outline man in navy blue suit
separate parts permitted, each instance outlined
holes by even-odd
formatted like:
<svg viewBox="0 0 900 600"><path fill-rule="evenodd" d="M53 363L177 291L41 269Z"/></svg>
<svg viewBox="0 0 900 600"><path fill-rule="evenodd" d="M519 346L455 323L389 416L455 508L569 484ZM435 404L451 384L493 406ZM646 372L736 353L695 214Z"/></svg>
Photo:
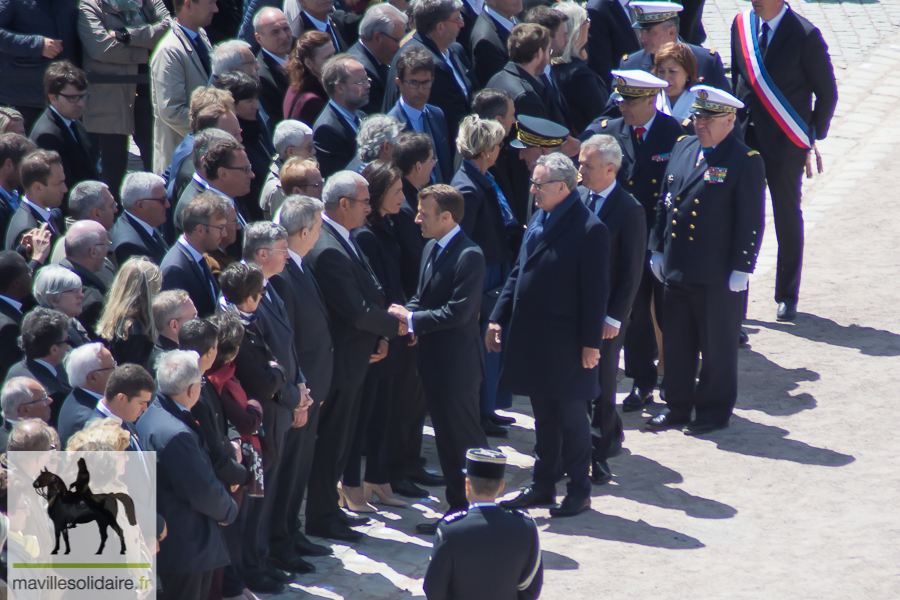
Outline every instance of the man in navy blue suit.
<svg viewBox="0 0 900 600"><path fill-rule="evenodd" d="M345 53L330 58L322 68L322 83L330 99L313 126L314 131L313 140L322 176L326 178L341 170L352 161L356 154L356 139L362 119L367 115L359 109L368 103L370 84L364 66L353 57Z"/></svg>
<svg viewBox="0 0 900 600"><path fill-rule="evenodd" d="M434 82L434 60L428 51L418 46L411 46L402 51L396 66L397 73L396 82L402 96L388 114L403 123L407 131L417 131L426 133L431 138L437 165L432 171L432 183L449 183L453 176L453 154L443 111L438 107L428 103Z"/></svg>
<svg viewBox="0 0 900 600"><path fill-rule="evenodd" d="M146 256L158 264L162 261L169 249L159 228L167 221L167 210L171 205L166 195L165 180L157 174L142 172L128 174L124 180L121 192L121 198L124 210L112 229L111 235L116 261L120 265L133 256Z"/></svg>
<svg viewBox="0 0 900 600"><path fill-rule="evenodd" d="M536 206L515 265L495 305L485 337L487 351L496 352L506 345L499 387L530 398L535 416L535 461L532 485L500 506L520 509L551 504L551 516L574 516L590 507L591 431L585 405L599 394L599 362L609 286L609 232L583 203L577 189L578 172L571 160L559 152L538 158L530 183ZM569 477L566 498L556 507L556 484L566 473Z"/></svg>
<svg viewBox="0 0 900 600"><path fill-rule="evenodd" d="M58 424L58 430L63 447L67 444L69 438L83 427L91 418L99 401L104 395L107 383L116 365L111 353L100 342L83 345L74 349L67 355L65 362L69 383L74 390L67 396L60 410Z"/></svg>

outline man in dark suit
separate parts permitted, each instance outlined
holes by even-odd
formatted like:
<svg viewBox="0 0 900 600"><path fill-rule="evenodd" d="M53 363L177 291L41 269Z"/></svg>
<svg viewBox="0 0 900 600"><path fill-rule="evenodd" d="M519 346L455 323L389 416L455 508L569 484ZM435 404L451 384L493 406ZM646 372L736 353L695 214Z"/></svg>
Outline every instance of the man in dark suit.
<svg viewBox="0 0 900 600"><path fill-rule="evenodd" d="M550 35L549 55L551 59L562 56L568 43L568 39L566 22L568 18L564 12L541 5L528 10L524 22L540 25L547 29ZM572 121L569 115L569 105L563 93L558 77L560 71L554 69L552 63L548 62L543 71L537 76L544 85L549 102L554 106L553 110L561 113L565 119L565 123L573 133L581 133L571 125Z"/></svg>
<svg viewBox="0 0 900 600"><path fill-rule="evenodd" d="M598 118L581 135L582 142L597 134L609 135L617 140L622 150L622 163L617 173L617 182L644 206L647 232L655 225L659 193L672 148L684 131L677 120L656 110L655 100L659 90L667 86L665 81L641 70L617 71L612 72L616 80L615 92L621 117L614 119ZM655 358L661 350L657 346L652 306L655 312L655 319L661 329L664 320L663 301L664 286L653 275L649 267L649 251L645 251L640 285L634 299L624 341L626 374L633 379L633 390L622 404L625 412L636 411L653 400L653 391L657 385L658 374Z"/></svg>
<svg viewBox="0 0 900 600"><path fill-rule="evenodd" d="M424 237L431 240L425 248L416 295L405 306L391 306L391 313L406 324L417 340L419 369L433 426L439 458L446 482L447 513L464 510L467 506L463 473L466 451L471 448L489 446L480 422L479 403L480 387L484 374L479 317L485 269L484 257L479 247L466 236L459 226L464 214L465 204L461 193L448 185L439 184L420 191L417 221ZM435 534L438 522L416 525L421 533Z"/></svg>
<svg viewBox="0 0 900 600"><path fill-rule="evenodd" d="M618 0L588 0L586 7L590 21L588 43L588 65L592 68L608 87L612 84L611 70L618 65L622 57L630 55L640 50L641 46L637 32L632 26L632 20L625 3Z"/></svg>
<svg viewBox="0 0 900 600"><path fill-rule="evenodd" d="M450 141L456 139L459 123L469 112L470 102L476 86L470 63L462 46L455 42L464 23L459 11L453 8L459 5L453 0L423 0L415 4L413 19L416 25L416 32L406 45L422 46L431 53L435 66L435 75L430 98L444 113ZM390 85L386 91L382 112L388 113L399 99L399 89ZM388 75L388 82L397 79L397 57L395 57Z"/></svg>
<svg viewBox="0 0 900 600"><path fill-rule="evenodd" d="M522 12L523 5L521 0L489 0L475 22L467 48L470 54L474 73L477 82L484 85L510 61L507 44L510 33L517 22L514 16Z"/></svg>
<svg viewBox="0 0 900 600"><path fill-rule="evenodd" d="M406 327L386 311L384 294L366 259L350 237L350 231L363 225L370 210L368 184L361 175L344 170L332 176L323 189L324 210L322 234L306 258L329 311L334 352L334 370L331 388L322 408L306 504L306 534L352 541L359 540L362 536L348 527L348 516L338 508L337 484L345 468L348 450L354 435L363 384L369 363L383 359L387 352L389 339L406 334Z"/></svg>
<svg viewBox="0 0 900 600"><path fill-rule="evenodd" d="M664 360L666 369L665 382L667 409L647 422L647 429L683 428L685 435L700 435L727 427L737 398L738 340L750 274L754 269L763 234L765 197L765 172L762 158L736 137L733 130L737 112L744 104L729 93L707 86L696 86L693 118L697 135L684 137L674 146L663 184L656 223L650 234L651 268L658 279L665 282ZM697 375L701 353L702 367Z"/></svg>
<svg viewBox="0 0 900 600"><path fill-rule="evenodd" d="M388 114L403 123L406 131L417 131L426 133L431 139L437 164L432 171L431 183L449 183L453 176L453 158L454 154L443 111L433 104L428 104L434 81L434 61L431 53L420 46L410 46L402 51L397 63L397 77L396 82L401 94L401 98Z"/></svg>
<svg viewBox="0 0 900 600"><path fill-rule="evenodd" d="M290 27L284 14L278 7L263 7L253 17L254 36L260 47L257 57L258 75L261 85L259 103L273 125L279 123L284 119L283 110L283 100L289 86L287 74L284 68L294 40Z"/></svg>
<svg viewBox="0 0 900 600"><path fill-rule="evenodd" d="M592 484L608 483L612 476L607 460L619 451L624 435L621 419L616 411L617 374L620 354L634 298L640 285L646 251L647 229L643 206L616 181L616 174L622 163L622 152L618 141L609 135L589 137L581 146L579 171L582 177L580 191L584 203L608 228L610 239L609 280L609 297L603 331L600 367L600 396L594 399L592 411Z"/></svg>
<svg viewBox="0 0 900 600"><path fill-rule="evenodd" d="M0 378L5 379L9 368L23 357L23 353L18 344L23 316L23 302L31 296L32 284L32 275L28 264L17 252L6 250L0 253L0 345L4 350L0 355Z"/></svg>
<svg viewBox="0 0 900 600"><path fill-rule="evenodd" d="M11 377L4 382L0 399L3 415L3 425L0 429L0 453L6 453L8 449L9 439L13 429L19 421L30 419L38 419L46 423L50 421L52 400L48 396L43 386L36 380L30 377Z"/></svg>
<svg viewBox="0 0 900 600"><path fill-rule="evenodd" d="M99 401L104 395L109 378L117 364L111 354L100 342L83 345L71 351L65 361L69 384L74 388L62 404L59 414L58 430L63 447L65 447L70 437L82 428L91 418Z"/></svg>
<svg viewBox="0 0 900 600"><path fill-rule="evenodd" d="M113 227L111 235L116 262L121 266L132 256L148 256L155 264L160 264L169 248L158 228L166 222L166 214L170 206L166 193L165 179L155 174L143 172L127 174L122 186L121 197L124 211Z"/></svg>
<svg viewBox="0 0 900 600"><path fill-rule="evenodd" d="M738 115L747 144L762 154L769 190L771 195L778 247L775 294L778 305L776 318L781 322L795 319L801 278L804 238L804 226L801 207L802 174L805 168L811 176L811 151L793 142L776 122L750 81L750 70L741 47L738 29L739 14L732 27L733 91L747 108ZM782 0L765 0L754 4L754 13L749 19L757 19L760 36L757 43L762 57L762 65L774 88L778 90L809 131L808 140L812 146L827 135L837 102L837 88L830 56L820 31L806 19L796 13Z"/></svg>
<svg viewBox="0 0 900 600"><path fill-rule="evenodd" d="M13 133L0 134L0 231L4 236L10 222L19 205L19 190L21 183L19 169L22 159L36 149L35 143L23 136Z"/></svg>
<svg viewBox="0 0 900 600"><path fill-rule="evenodd" d="M225 235L226 219L229 206L221 196L212 192L203 192L185 208L184 217L185 232L167 253L161 265L163 290L182 289L189 293L201 319L214 314L220 290L216 281L203 254L217 249Z"/></svg>
<svg viewBox="0 0 900 600"><path fill-rule="evenodd" d="M59 413L64 400L72 390L63 365L63 359L69 349L68 335L69 325L69 318L59 311L39 307L27 314L23 320L21 330L21 343L24 354L24 359L10 367L7 378L20 377L28 377L41 383L51 400L51 416L49 422L52 426L57 427Z"/></svg>
<svg viewBox="0 0 900 600"><path fill-rule="evenodd" d="M11 220L6 233L5 246L7 250L18 250L23 256L27 256L27 243L23 243L23 237L33 230L46 225L51 234L51 245L64 233L63 216L59 208L68 189L65 183L65 175L59 153L40 150L25 157L20 165L20 173L24 196Z"/></svg>
<svg viewBox="0 0 900 600"><path fill-rule="evenodd" d="M297 468L286 481L282 480L279 487L288 501L275 508L270 543L273 555L282 556L295 552L301 556L320 556L332 553L329 547L311 543L301 530L300 509L305 495L314 453L322 402L331 388L334 365L334 348L330 332L330 319L325 301L308 265L302 260L316 244L322 229L321 213L324 207L321 201L305 196L292 196L282 205L280 223L287 231L288 257L283 271L268 280L283 302L293 335L298 364L304 375L313 403L307 410L307 422L305 426L288 430L284 443L284 454L295 458Z"/></svg>
<svg viewBox="0 0 900 600"><path fill-rule="evenodd" d="M110 246L110 239L107 230L98 222L91 220L82 220L74 223L68 230L64 239L66 258L62 259L59 264L73 272L81 279L84 296L82 303L82 312L77 318L88 332L93 332L104 307L108 286L102 278Z"/></svg>
<svg viewBox="0 0 900 600"><path fill-rule="evenodd" d="M472 57L469 52L471 35L477 18L484 9L484 0L463 0L460 16L464 24L460 30L456 40L469 55L470 62Z"/></svg>
<svg viewBox="0 0 900 600"><path fill-rule="evenodd" d="M157 338L148 363L152 369L160 356L166 352L180 347L179 340L179 333L184 324L197 318L197 311L188 293L183 290L175 289L161 292L154 297L151 307L153 320L157 333Z"/></svg>
<svg viewBox="0 0 900 600"><path fill-rule="evenodd" d="M520 600L533 600L539 596L543 581L543 570L537 526L528 513L520 511L507 511L496 505L496 498L503 491L506 456L496 450L474 448L466 453L466 493L469 504L468 509L445 517L440 524L438 540L435 544L424 582L424 590L428 599L497 598L516 598Z"/></svg>
<svg viewBox="0 0 900 600"><path fill-rule="evenodd" d="M409 17L389 3L380 3L372 6L366 11L359 25L359 40L348 51L365 69L371 84L368 101L361 109L368 114L381 113L386 86L393 86L393 80L388 80L388 74L392 60L400 48L400 41L405 34Z"/></svg>
<svg viewBox="0 0 900 600"><path fill-rule="evenodd" d="M72 64L66 61L51 63L44 76L45 91L49 105L34 125L29 137L41 148L59 153L65 173L66 186L71 189L81 181L100 179L100 173L97 167L99 154L91 144L86 130L80 120L86 104L88 83L83 72Z"/></svg>
<svg viewBox="0 0 900 600"><path fill-rule="evenodd" d="M334 2L326 0L287 0L283 5L283 9L294 36L298 39L305 31L312 30L326 33L331 37L336 53L344 53L357 40L353 25L358 23L358 18L354 15L348 15L344 10L335 10Z"/></svg>
<svg viewBox="0 0 900 600"><path fill-rule="evenodd" d="M313 126L313 140L321 174L325 178L343 169L356 156L356 140L361 120L367 115L359 109L367 103L370 86L365 69L361 63L347 53L331 57L322 68L322 77L323 85L330 99Z"/></svg>
<svg viewBox="0 0 900 600"><path fill-rule="evenodd" d="M591 432L585 406L599 394L599 359L609 286L609 236L607 228L585 206L577 189L578 172L571 160L558 152L538 158L532 177L532 191L538 209L532 217L516 263L491 314L485 341L488 351L499 351L503 343L506 351L499 387L530 398L535 416L535 461L532 485L501 506L513 509L552 504L551 516L573 516L590 507ZM569 477L566 496L561 505L555 507L556 485L565 472Z"/></svg>
<svg viewBox="0 0 900 600"><path fill-rule="evenodd" d="M157 562L160 580L165 589L167 598L187 599L204 598L209 592L214 569L229 564L229 557L217 524L227 525L234 521L238 513L237 505L217 478L200 434L199 426L189 411L200 398L202 377L195 352L175 350L163 355L157 374L159 390L155 399L137 423L137 432L144 448L157 452L157 510L166 521L168 534L160 544Z"/></svg>
<svg viewBox="0 0 900 600"><path fill-rule="evenodd" d="M128 451L150 450L149 446L145 448L141 445L137 432L136 422L146 411L155 398L156 386L153 377L141 365L125 364L111 369L105 388L105 392L97 402L88 422L98 419L110 418L118 422L123 430L128 431L130 440Z"/></svg>

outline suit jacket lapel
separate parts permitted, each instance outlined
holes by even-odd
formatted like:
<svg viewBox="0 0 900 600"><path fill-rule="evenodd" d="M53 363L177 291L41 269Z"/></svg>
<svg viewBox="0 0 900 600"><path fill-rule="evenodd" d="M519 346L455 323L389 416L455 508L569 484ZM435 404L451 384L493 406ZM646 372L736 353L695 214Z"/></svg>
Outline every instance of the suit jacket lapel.
<svg viewBox="0 0 900 600"><path fill-rule="evenodd" d="M774 33L766 50L763 63L767 70L774 64L778 62L779 48L785 44L789 38L793 38L793 25L797 22L789 6L785 14Z"/></svg>
<svg viewBox="0 0 900 600"><path fill-rule="evenodd" d="M290 328L290 323L287 319L286 310L282 301L272 286L267 286L266 291L266 303L269 309L284 327Z"/></svg>
<svg viewBox="0 0 900 600"><path fill-rule="evenodd" d="M209 76L200 59L191 41L186 34L177 23L173 23L172 28L179 39L188 55L197 69L206 76ZM205 43L202 34L199 41L201 44Z"/></svg>
<svg viewBox="0 0 900 600"><path fill-rule="evenodd" d="M627 31L639 42L639 38L634 28L632 27L632 23L628 14L618 0L611 0L610 3L612 6L613 13L620 22L620 30Z"/></svg>
<svg viewBox="0 0 900 600"><path fill-rule="evenodd" d="M139 236L149 248L154 248L160 251L164 251L165 248L160 247L158 240L153 236L147 233L143 226L132 218L127 211L126 211L123 217L127 219L129 223Z"/></svg>
<svg viewBox="0 0 900 600"><path fill-rule="evenodd" d="M622 132L617 136L619 140L625 155L626 155L631 163L636 166L636 154L630 125L624 124ZM636 167L633 167L631 172L633 173Z"/></svg>
<svg viewBox="0 0 900 600"><path fill-rule="evenodd" d="M182 244L176 243L183 254L191 265L192 269L202 283L202 287L204 287L209 298L210 297L214 306L217 304L217 298L213 296L213 290L210 289L209 282L203 270L197 262L193 258L186 248L184 248Z"/></svg>
<svg viewBox="0 0 900 600"><path fill-rule="evenodd" d="M559 221L555 223L549 231L545 231L541 240L531 254L526 258L525 265L550 245L554 241L562 235L568 227L568 223L577 207L570 205L563 214L558 217Z"/></svg>
<svg viewBox="0 0 900 600"><path fill-rule="evenodd" d="M289 260L287 266L290 276L296 280L300 286L318 298L318 306L325 316L327 320L330 320L325 302L314 276L308 272L304 274L293 260Z"/></svg>

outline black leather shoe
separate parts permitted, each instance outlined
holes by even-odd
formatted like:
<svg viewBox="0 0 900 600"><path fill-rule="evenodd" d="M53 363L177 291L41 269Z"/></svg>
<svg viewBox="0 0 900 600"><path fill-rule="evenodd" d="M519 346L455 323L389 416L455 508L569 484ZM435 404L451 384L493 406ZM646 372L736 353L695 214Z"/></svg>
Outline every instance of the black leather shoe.
<svg viewBox="0 0 900 600"><path fill-rule="evenodd" d="M297 532L294 537L294 549L299 556L327 556L333 553L331 548L327 546L313 543L301 532Z"/></svg>
<svg viewBox="0 0 900 600"><path fill-rule="evenodd" d="M409 498L426 498L430 496L430 492L414 484L408 477L404 477L403 479L391 481L391 488L394 493Z"/></svg>
<svg viewBox="0 0 900 600"><path fill-rule="evenodd" d="M333 539L351 542L358 542L363 538L363 534L351 529L346 525L338 521L336 521L326 525L318 526L307 524L306 529L307 534L329 539Z"/></svg>
<svg viewBox="0 0 900 600"><path fill-rule="evenodd" d="M569 517L577 515L590 508L591 504L590 497L579 499L567 495L558 507L551 507L549 511L552 517Z"/></svg>
<svg viewBox="0 0 900 600"><path fill-rule="evenodd" d="M797 314L796 309L796 302L792 301L785 301L778 304L778 307L776 317L777 321L793 321L796 317Z"/></svg>
<svg viewBox="0 0 900 600"><path fill-rule="evenodd" d="M555 506L555 496L551 494L541 494L537 492L531 487L521 489L519 494L513 498L499 503L502 508L509 509L525 509L540 506Z"/></svg>
<svg viewBox="0 0 900 600"><path fill-rule="evenodd" d="M612 480L612 473L606 460L601 461L592 461L592 466L590 480L593 485L604 485L608 483Z"/></svg>
<svg viewBox="0 0 900 600"><path fill-rule="evenodd" d="M633 412L641 410L644 405L653 403L652 392L653 391L645 392L635 387L623 402L622 407L623 412Z"/></svg>
<svg viewBox="0 0 900 600"><path fill-rule="evenodd" d="M273 594L281 593L285 588L284 584L275 580L263 573L256 573L252 574L248 573L244 575L244 583L247 588L256 593Z"/></svg>
<svg viewBox="0 0 900 600"><path fill-rule="evenodd" d="M511 417L507 417L495 414L489 415L489 419L494 425L503 426L508 426L512 425L516 423L515 419Z"/></svg>
<svg viewBox="0 0 900 600"><path fill-rule="evenodd" d="M356 515L356 516L349 514L344 509L339 509L337 515L339 521L347 526L354 526L365 525L370 522L370 518Z"/></svg>
<svg viewBox="0 0 900 600"><path fill-rule="evenodd" d="M686 435L694 436L706 434L715 431L729 427L728 426L728 422L718 424L706 421L699 421L695 420L684 427L682 432Z"/></svg>
<svg viewBox="0 0 900 600"><path fill-rule="evenodd" d="M666 411L649 420L645 423L645 428L654 431L678 427L682 427L687 425L688 421L673 419L671 415L668 411Z"/></svg>
<svg viewBox="0 0 900 600"><path fill-rule="evenodd" d="M436 535L438 526L441 520L436 520L436 521L424 523L420 523L415 526L416 532L421 534L428 535Z"/></svg>
<svg viewBox="0 0 900 600"><path fill-rule="evenodd" d="M416 470L406 475L410 481L416 483L427 486L441 486L445 485L445 481L442 476L432 471L430 471L421 466Z"/></svg>
<svg viewBox="0 0 900 600"><path fill-rule="evenodd" d="M487 437L508 437L508 430L491 422L490 418L482 416L481 421L481 427Z"/></svg>
<svg viewBox="0 0 900 600"><path fill-rule="evenodd" d="M749 342L749 336L745 328L741 327L738 341L740 346L746 346Z"/></svg>
<svg viewBox="0 0 900 600"><path fill-rule="evenodd" d="M316 567L312 564L304 560L300 556L294 555L285 557L270 556L269 560L270 564L281 570L291 573L302 574L312 573L316 571Z"/></svg>
<svg viewBox="0 0 900 600"><path fill-rule="evenodd" d="M264 573L268 577L274 581L283 583L291 581L293 577L289 572L273 565L270 560Z"/></svg>

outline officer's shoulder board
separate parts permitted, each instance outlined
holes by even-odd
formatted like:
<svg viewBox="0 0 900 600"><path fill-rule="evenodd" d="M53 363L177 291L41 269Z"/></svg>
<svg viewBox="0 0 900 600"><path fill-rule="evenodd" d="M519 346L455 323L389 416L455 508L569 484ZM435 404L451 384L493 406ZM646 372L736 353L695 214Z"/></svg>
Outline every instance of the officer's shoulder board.
<svg viewBox="0 0 900 600"><path fill-rule="evenodd" d="M761 154L757 151L755 150L751 150L746 154L750 157L755 156Z"/></svg>
<svg viewBox="0 0 900 600"><path fill-rule="evenodd" d="M682 125L683 127L687 127L691 122L691 118L690 117L683 119ZM678 138L679 140L679 141L683 138Z"/></svg>
<svg viewBox="0 0 900 600"><path fill-rule="evenodd" d="M677 138L676 143L681 141L690 136L686 135L688 134L684 134Z"/></svg>
<svg viewBox="0 0 900 600"><path fill-rule="evenodd" d="M714 55L713 56L716 54L716 50L714 49L709 49L710 55Z"/></svg>
<svg viewBox="0 0 900 600"><path fill-rule="evenodd" d="M601 128L606 128L608 124L609 120L607 119L605 119L601 121Z"/></svg>
<svg viewBox="0 0 900 600"><path fill-rule="evenodd" d="M624 54L622 57L622 60L626 60L627 59L629 55L628 54Z"/></svg>
<svg viewBox="0 0 900 600"><path fill-rule="evenodd" d="M442 523L450 524L463 518L468 514L468 510L461 510L456 512L445 515L442 519Z"/></svg>

